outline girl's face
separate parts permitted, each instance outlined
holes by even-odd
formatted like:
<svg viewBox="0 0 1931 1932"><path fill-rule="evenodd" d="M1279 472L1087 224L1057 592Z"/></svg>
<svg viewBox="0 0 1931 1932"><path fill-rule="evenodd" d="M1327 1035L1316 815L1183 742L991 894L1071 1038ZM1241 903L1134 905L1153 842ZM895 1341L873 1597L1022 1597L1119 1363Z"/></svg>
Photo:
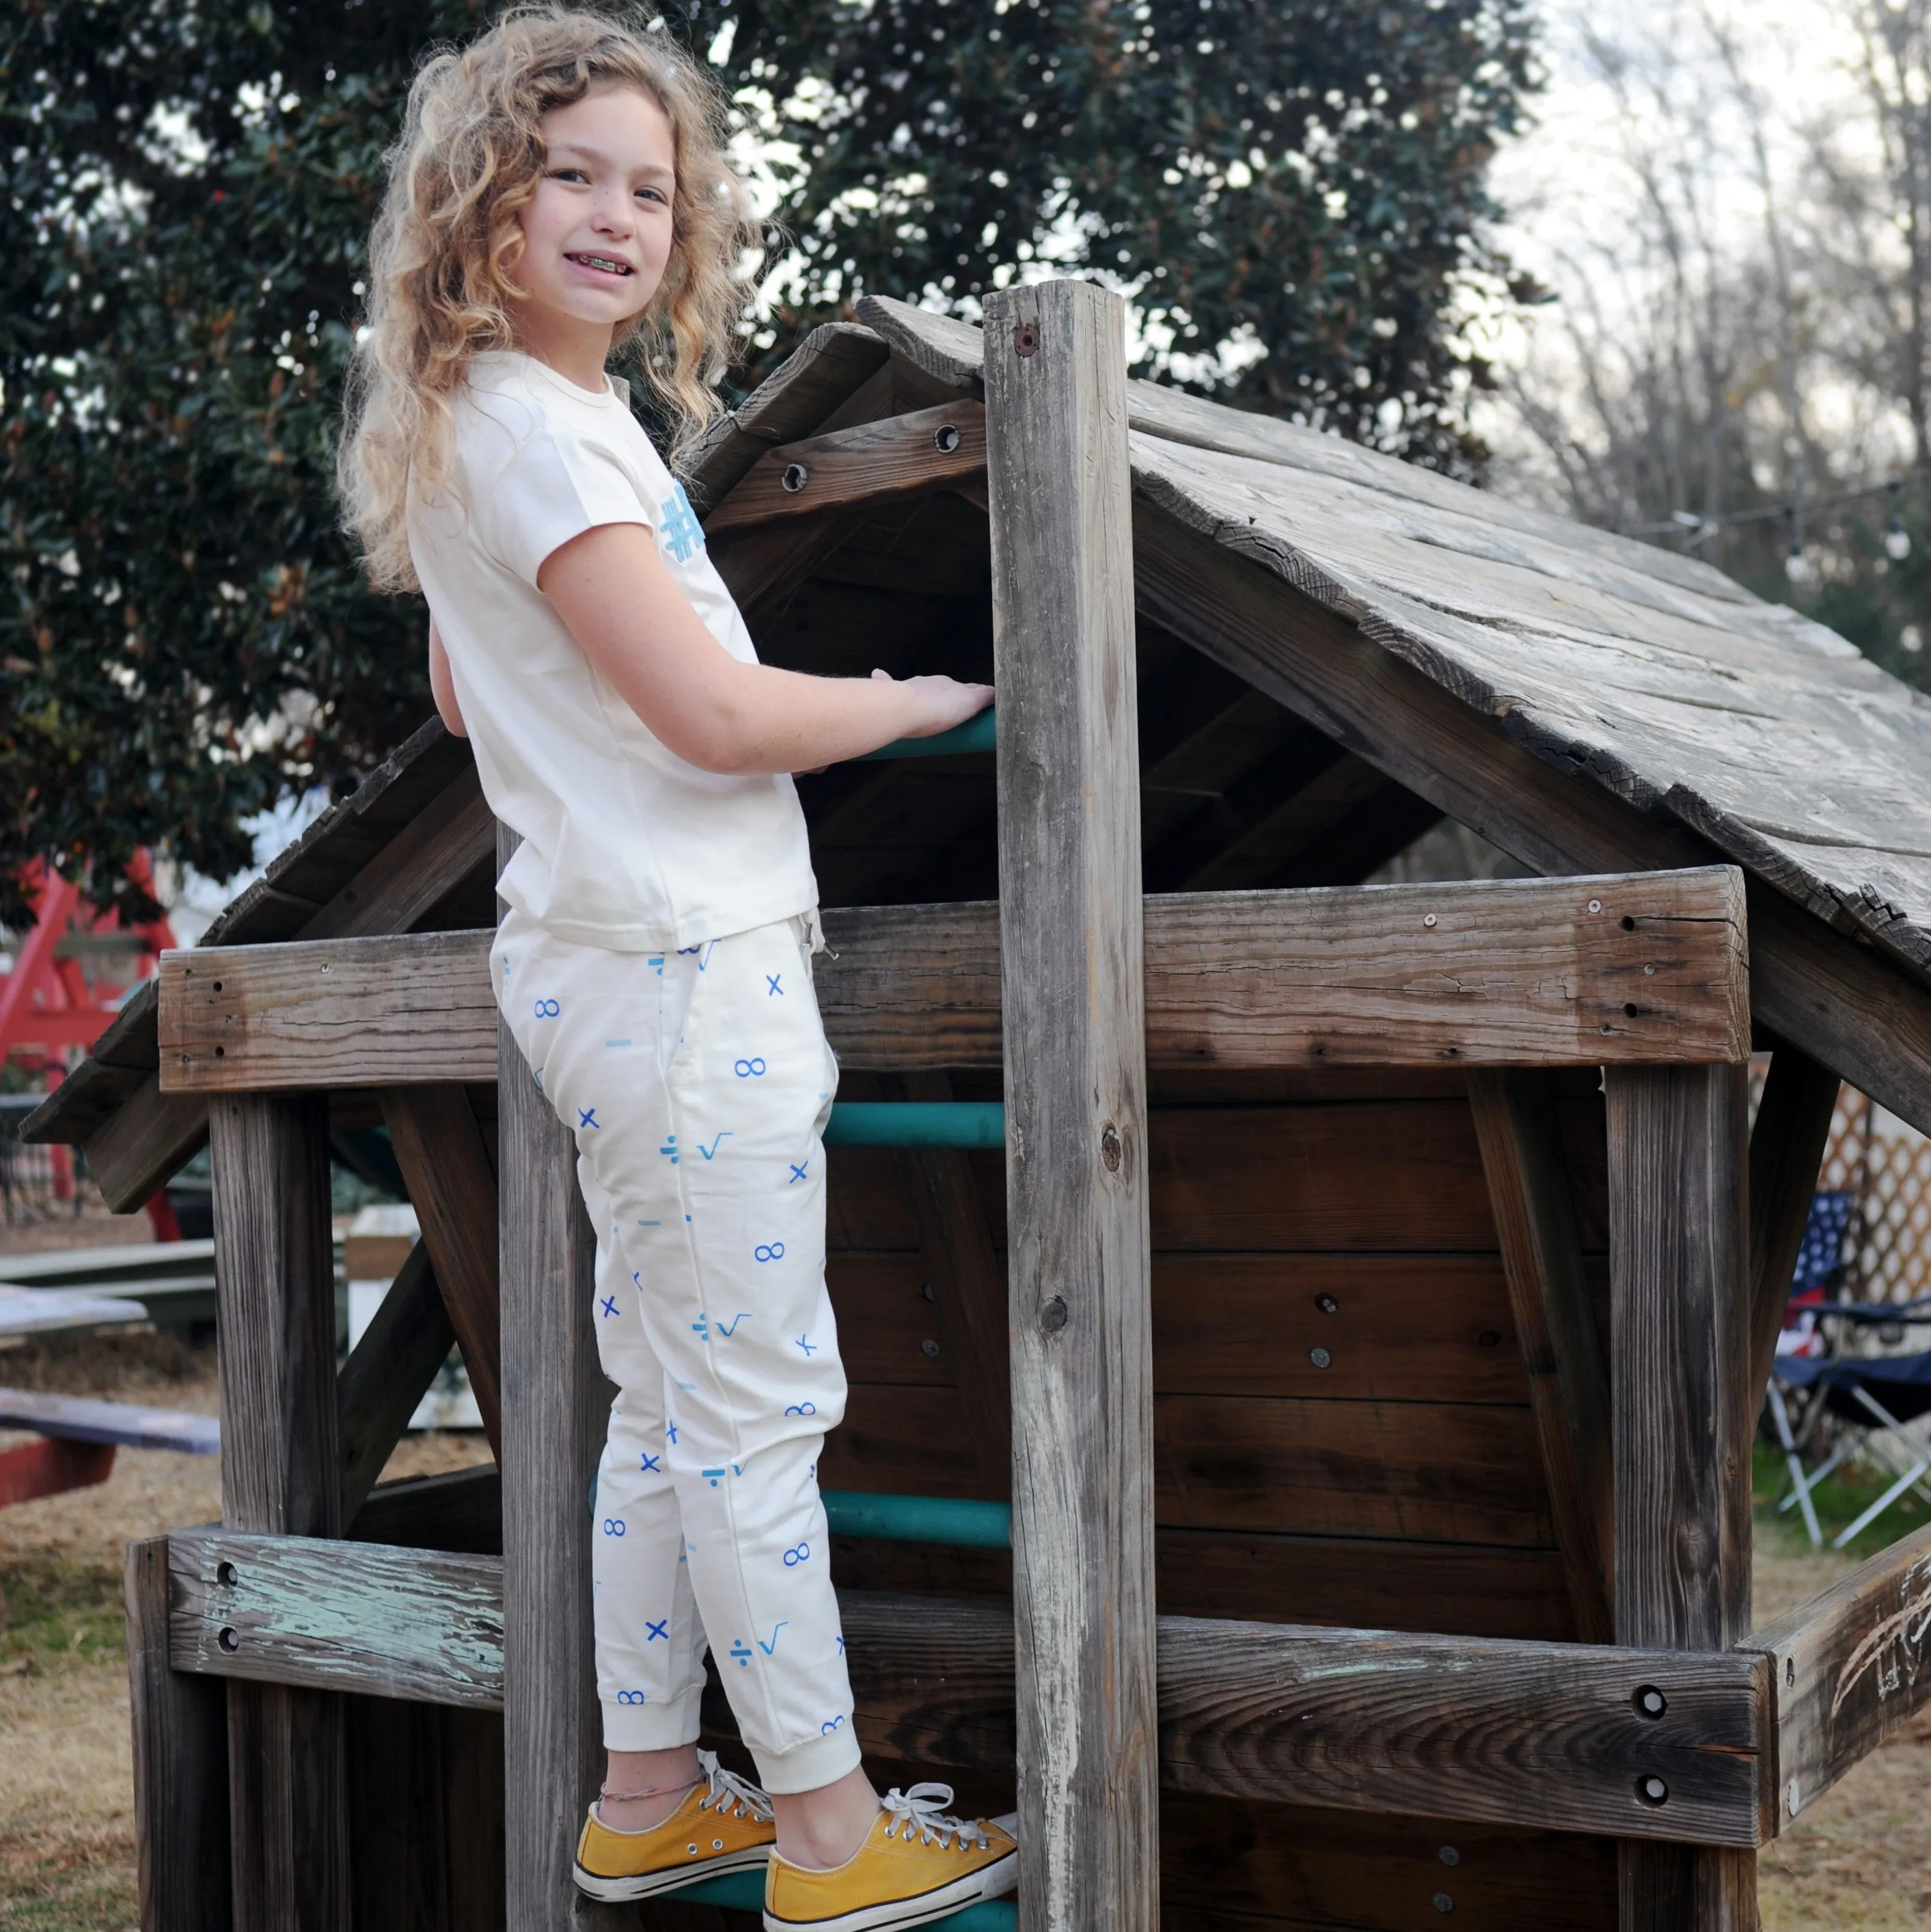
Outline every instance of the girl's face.
<svg viewBox="0 0 1931 1932"><path fill-rule="evenodd" d="M598 368L612 335L646 310L659 289L671 250L675 146L670 122L656 101L631 87L613 83L596 86L576 103L550 110L541 121L547 156L533 200L520 213L523 244L508 266L528 294L517 306L519 327L537 353L600 341Z"/></svg>

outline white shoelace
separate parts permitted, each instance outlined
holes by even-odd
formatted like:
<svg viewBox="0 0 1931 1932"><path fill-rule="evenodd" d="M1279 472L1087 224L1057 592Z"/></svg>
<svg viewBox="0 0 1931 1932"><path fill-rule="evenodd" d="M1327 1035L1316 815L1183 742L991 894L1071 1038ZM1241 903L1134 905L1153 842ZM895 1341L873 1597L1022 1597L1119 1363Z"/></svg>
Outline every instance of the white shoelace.
<svg viewBox="0 0 1931 1932"><path fill-rule="evenodd" d="M990 1841L978 1822L966 1821L945 1813L942 1808L954 1801L953 1788L942 1783L920 1783L904 1793L895 1786L882 1802L883 1808L895 1821L886 1827L886 1837L910 1837L915 1828L919 1832L921 1844L936 1844L943 1850L958 1849L962 1852L988 1848Z"/></svg>
<svg viewBox="0 0 1931 1932"><path fill-rule="evenodd" d="M697 1753L700 1768L709 1778L709 1794L700 1802L700 1810L716 1810L728 1816L749 1816L760 1822L771 1822L773 1814L768 1795L749 1781L722 1766L715 1753L701 1750Z"/></svg>

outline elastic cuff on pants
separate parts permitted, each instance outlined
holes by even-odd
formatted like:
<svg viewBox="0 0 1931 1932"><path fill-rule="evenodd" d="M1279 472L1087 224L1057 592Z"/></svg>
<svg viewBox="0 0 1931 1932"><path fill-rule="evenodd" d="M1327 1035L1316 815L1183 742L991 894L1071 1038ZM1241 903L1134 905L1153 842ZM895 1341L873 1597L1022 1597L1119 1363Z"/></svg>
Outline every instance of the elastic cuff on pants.
<svg viewBox="0 0 1931 1932"><path fill-rule="evenodd" d="M831 1733L806 1742L775 1756L753 1748L760 1785L768 1793L791 1794L814 1790L835 1782L859 1766L862 1752L848 1720Z"/></svg>
<svg viewBox="0 0 1931 1932"><path fill-rule="evenodd" d="M700 1711L702 1687L674 1700L628 1706L605 1701L601 1705L604 1743L607 1750L637 1751L669 1749L697 1742L701 1731Z"/></svg>

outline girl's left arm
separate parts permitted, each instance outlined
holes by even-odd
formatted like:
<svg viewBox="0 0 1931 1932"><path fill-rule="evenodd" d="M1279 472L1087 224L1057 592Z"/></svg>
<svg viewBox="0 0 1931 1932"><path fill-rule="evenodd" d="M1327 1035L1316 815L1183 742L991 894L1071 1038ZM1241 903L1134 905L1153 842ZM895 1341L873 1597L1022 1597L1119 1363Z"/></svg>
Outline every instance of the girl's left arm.
<svg viewBox="0 0 1931 1932"><path fill-rule="evenodd" d="M433 614L430 622L428 637L430 675L432 692L438 713L447 729L454 736L465 738L468 736L457 700L446 650Z"/></svg>

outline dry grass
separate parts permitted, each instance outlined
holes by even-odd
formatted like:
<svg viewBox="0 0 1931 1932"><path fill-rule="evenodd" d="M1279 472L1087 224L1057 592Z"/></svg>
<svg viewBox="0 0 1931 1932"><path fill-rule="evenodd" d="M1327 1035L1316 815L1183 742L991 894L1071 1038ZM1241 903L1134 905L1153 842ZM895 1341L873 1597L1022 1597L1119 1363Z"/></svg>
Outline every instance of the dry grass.
<svg viewBox="0 0 1931 1932"><path fill-rule="evenodd" d="M0 1926L7 1932L130 1932L136 1922L127 1700L120 1593L121 1546L130 1538L219 1517L217 1460L123 1450L106 1485L8 1510L0 1524ZM1765 1932L1913 1932L1931 1922L1931 1720L1876 1753L1762 1855L1760 1883ZM52 1340L0 1353L0 1382L212 1412L217 1405L213 1352L151 1333ZM1851 1565L1792 1544L1782 1524L1762 1526L1755 1588L1759 1622L1801 1601ZM385 1473L397 1477L466 1466L487 1453L476 1436L439 1436L406 1441Z"/></svg>

